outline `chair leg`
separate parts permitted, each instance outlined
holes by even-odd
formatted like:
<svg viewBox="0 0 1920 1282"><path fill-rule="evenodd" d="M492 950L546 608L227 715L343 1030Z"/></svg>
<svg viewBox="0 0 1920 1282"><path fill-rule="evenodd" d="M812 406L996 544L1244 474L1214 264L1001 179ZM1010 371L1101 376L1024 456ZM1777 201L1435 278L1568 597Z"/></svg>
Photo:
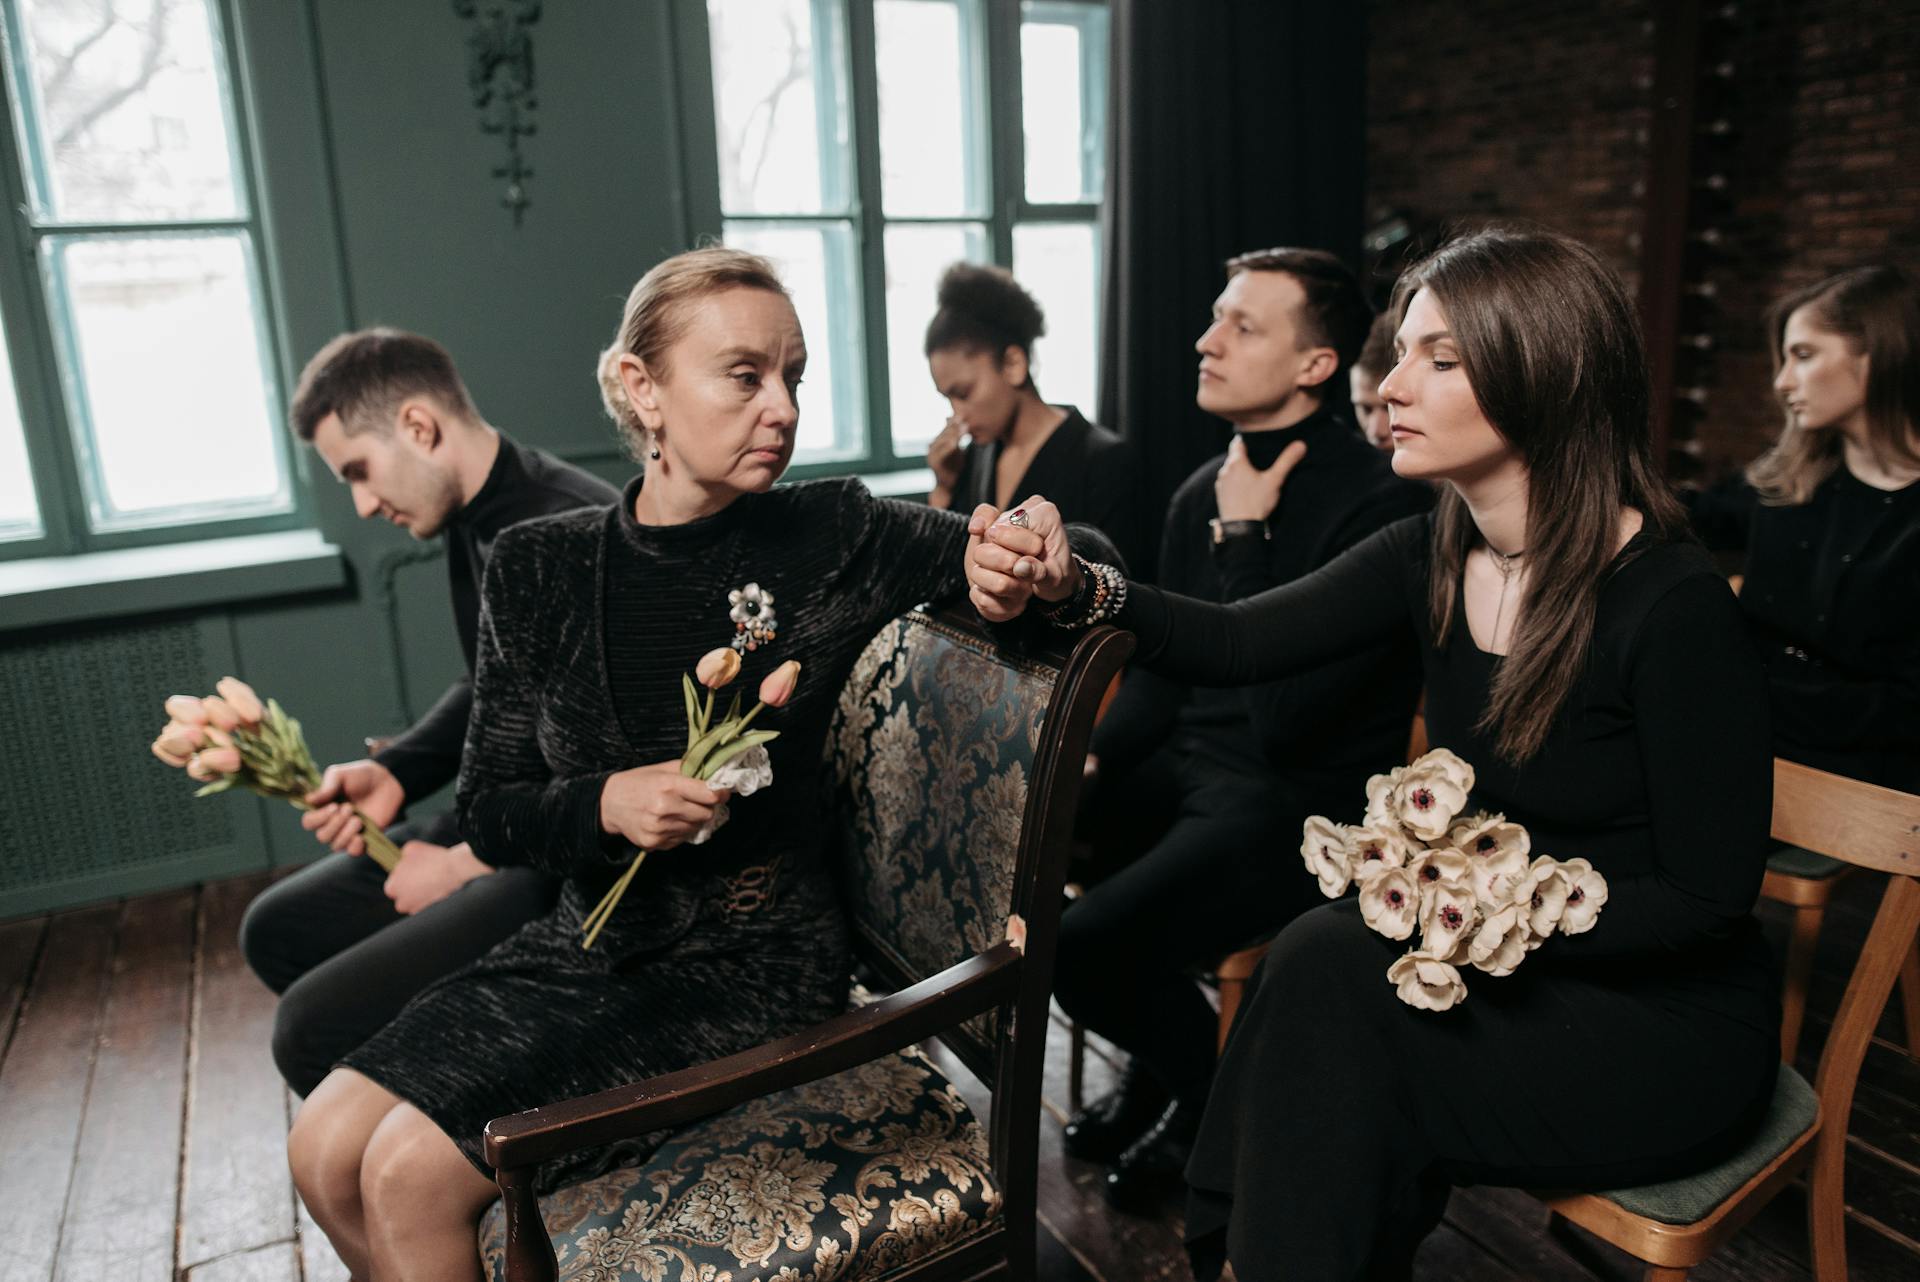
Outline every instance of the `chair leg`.
<svg viewBox="0 0 1920 1282"><path fill-rule="evenodd" d="M1905 1037L1909 1055L1920 1061L1920 938L1916 938L1903 963L1898 983L1903 1014Z"/></svg>
<svg viewBox="0 0 1920 1282"><path fill-rule="evenodd" d="M1812 963L1824 915L1824 904L1801 906L1795 910L1786 957L1783 990L1783 1008L1781 1028L1781 1053L1783 1062L1790 1065L1794 1062L1804 1017Z"/></svg>
<svg viewBox="0 0 1920 1282"><path fill-rule="evenodd" d="M1069 1107L1072 1112L1078 1112L1083 1106L1084 1064L1086 1041L1084 1028L1076 1022L1069 1022Z"/></svg>

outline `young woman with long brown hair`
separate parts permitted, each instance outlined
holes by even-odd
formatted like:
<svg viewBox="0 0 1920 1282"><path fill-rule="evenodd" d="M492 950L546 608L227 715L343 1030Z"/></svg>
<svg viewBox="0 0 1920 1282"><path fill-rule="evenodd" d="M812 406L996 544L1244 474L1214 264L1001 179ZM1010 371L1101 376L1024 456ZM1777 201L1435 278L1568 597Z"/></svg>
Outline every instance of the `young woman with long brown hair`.
<svg viewBox="0 0 1920 1282"><path fill-rule="evenodd" d="M1599 1188L1675 1176L1717 1161L1743 1140L1767 1108L1776 1073L1778 1002L1764 945L1752 916L1768 837L1771 773L1763 682L1729 589L1699 546L1651 459L1645 355L1631 301L1617 277L1586 247L1550 233L1494 230L1459 238L1410 271L1396 291L1396 363L1384 380L1400 475L1445 482L1435 513L1394 524L1308 577L1228 606L1175 597L1071 558L1051 504L1034 499L1014 519L976 511L967 561L973 598L988 618L1017 614L1037 592L1058 622L1107 613L1139 635L1138 662L1195 684L1264 681L1411 628L1425 661L1428 735L1477 769L1470 807L1500 812L1529 831L1534 853L1591 860L1611 892L1591 930L1547 939L1518 971L1473 982L1471 996L1446 1011L1412 1008L1382 976L1406 946L1369 931L1351 898L1305 913L1276 938L1225 1051L1191 1166L1188 1232L1202 1278L1230 1258L1240 1279L1401 1276L1456 1182ZM1274 833L1274 858L1293 859L1294 834Z"/></svg>
<svg viewBox="0 0 1920 1282"><path fill-rule="evenodd" d="M1767 667L1777 753L1815 766L1910 792L1920 792L1920 285L1898 268L1869 265L1791 292L1772 308L1768 328L1787 423L1775 445L1745 471L1745 483L1692 496L1695 525L1710 547L1746 550L1741 608Z"/></svg>

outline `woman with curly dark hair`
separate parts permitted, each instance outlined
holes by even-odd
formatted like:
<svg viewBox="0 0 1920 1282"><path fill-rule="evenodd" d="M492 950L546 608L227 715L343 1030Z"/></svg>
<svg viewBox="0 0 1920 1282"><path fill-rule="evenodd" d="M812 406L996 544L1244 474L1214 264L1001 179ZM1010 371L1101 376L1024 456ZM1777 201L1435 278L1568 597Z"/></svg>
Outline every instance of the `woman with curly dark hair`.
<svg viewBox="0 0 1920 1282"><path fill-rule="evenodd" d="M1041 398L1034 376L1033 345L1047 330L1039 303L1004 269L959 261L946 269L938 289L938 308L926 331L925 350L933 382L953 412L928 449L928 462L937 479L928 501L935 507L966 511L983 502L1002 509L1020 495L1038 492L1061 496L1079 519L1104 531L1130 559L1141 546L1136 513L1134 455L1118 433L1089 422L1076 407L1051 405Z"/></svg>

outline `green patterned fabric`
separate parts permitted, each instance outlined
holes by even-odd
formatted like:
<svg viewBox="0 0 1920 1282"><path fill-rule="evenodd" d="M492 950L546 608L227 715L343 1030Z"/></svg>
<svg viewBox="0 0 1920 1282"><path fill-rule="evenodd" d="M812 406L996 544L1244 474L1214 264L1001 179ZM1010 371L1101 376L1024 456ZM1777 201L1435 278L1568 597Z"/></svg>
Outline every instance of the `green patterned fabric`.
<svg viewBox="0 0 1920 1282"><path fill-rule="evenodd" d="M560 1277L571 1282L829 1282L874 1278L995 1225L1001 1197L990 1176L986 1133L949 1082L916 1051L869 1062L839 1075L758 1099L677 1133L645 1162L558 1191L540 1201L556 1249ZM504 1211L497 1201L480 1223L480 1247L488 1277L504 1282Z"/></svg>
<svg viewBox="0 0 1920 1282"><path fill-rule="evenodd" d="M1703 1219L1811 1127L1818 1114L1818 1098L1810 1085L1791 1068L1781 1065L1768 1115L1747 1145L1721 1165L1687 1178L1600 1194L1631 1212L1667 1224L1691 1224Z"/></svg>
<svg viewBox="0 0 1920 1282"><path fill-rule="evenodd" d="M1843 861L1798 847L1783 845L1775 848L1769 855L1767 866L1769 871L1807 879L1825 879L1833 876L1849 866Z"/></svg>
<svg viewBox="0 0 1920 1282"><path fill-rule="evenodd" d="M905 615L878 634L859 658L843 690L828 738L829 768L840 794L836 812L839 870L850 911L868 939L881 944L908 976L924 979L1004 939L1032 765L1054 676L1052 669L1021 663L923 615ZM992 1016L972 1021L970 1028L984 1043L992 1040Z"/></svg>

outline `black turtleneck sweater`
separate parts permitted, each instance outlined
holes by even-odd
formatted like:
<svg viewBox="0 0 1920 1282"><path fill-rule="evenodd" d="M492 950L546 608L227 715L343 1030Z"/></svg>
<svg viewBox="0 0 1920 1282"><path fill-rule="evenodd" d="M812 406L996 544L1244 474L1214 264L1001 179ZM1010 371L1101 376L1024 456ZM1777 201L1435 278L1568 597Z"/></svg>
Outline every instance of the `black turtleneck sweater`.
<svg viewBox="0 0 1920 1282"><path fill-rule="evenodd" d="M1334 663L1268 683L1228 689L1189 687L1134 666L1094 737L1104 775L1128 768L1168 740L1184 759L1265 782L1287 776L1303 804L1349 810L1367 774L1402 762L1421 682L1417 651L1410 637L1398 637L1361 648ZM1240 434L1254 466L1268 468L1292 440L1305 441L1308 452L1290 475L1268 523L1271 539L1246 534L1215 546L1209 522L1219 514L1212 485L1225 454L1204 463L1175 491L1163 535L1157 583L1167 591L1215 602L1234 601L1292 581L1319 567L1378 529L1432 506L1430 487L1396 478L1385 455L1371 448L1345 415L1325 408L1290 428Z"/></svg>
<svg viewBox="0 0 1920 1282"><path fill-rule="evenodd" d="M409 729L394 738L375 758L398 778L410 803L419 801L457 778L473 699L472 683L483 578L497 536L508 527L530 518L586 507L605 507L619 498L618 488L541 450L518 445L501 432L497 456L485 482L473 498L450 518L443 531L454 623L467 669ZM450 814L440 817L420 836L448 845L460 839Z"/></svg>

